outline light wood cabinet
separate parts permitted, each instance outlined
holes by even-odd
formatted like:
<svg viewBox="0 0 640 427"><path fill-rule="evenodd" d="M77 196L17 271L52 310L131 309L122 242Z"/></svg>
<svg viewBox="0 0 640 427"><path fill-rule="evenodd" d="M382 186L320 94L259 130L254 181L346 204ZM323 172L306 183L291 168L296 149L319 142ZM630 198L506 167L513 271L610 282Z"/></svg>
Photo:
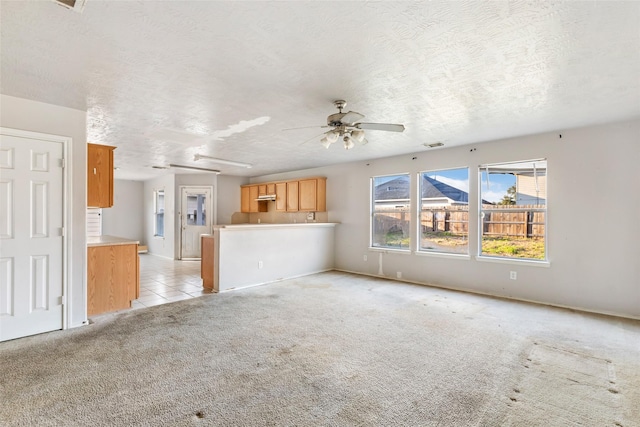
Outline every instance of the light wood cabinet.
<svg viewBox="0 0 640 427"><path fill-rule="evenodd" d="M271 195L275 194L275 212L326 212L326 178L322 177L314 177L297 180L265 183L241 186L241 212L247 213L264 212L268 211L268 201L256 201L257 196Z"/></svg>
<svg viewBox="0 0 640 427"><path fill-rule="evenodd" d="M286 183L287 187L287 195L286 210L289 212L295 212L299 210L299 181L290 181Z"/></svg>
<svg viewBox="0 0 640 427"><path fill-rule="evenodd" d="M259 195L259 185L253 185L249 186L241 186L241 212L246 213L267 212L268 205L266 201L260 201L260 202L256 200ZM266 192L266 185L265 190Z"/></svg>
<svg viewBox="0 0 640 427"><path fill-rule="evenodd" d="M241 212L245 213L249 213L250 211L250 188L248 187L241 187Z"/></svg>
<svg viewBox="0 0 640 427"><path fill-rule="evenodd" d="M286 212L287 208L287 183L285 182L275 183L275 191L276 197L275 206L275 210L281 212Z"/></svg>
<svg viewBox="0 0 640 427"><path fill-rule="evenodd" d="M299 181L299 211L322 212L326 211L326 179L322 178L313 178L309 179L304 179Z"/></svg>
<svg viewBox="0 0 640 427"><path fill-rule="evenodd" d="M213 235L201 235L201 276L204 288L213 292L214 284L214 267L215 241Z"/></svg>
<svg viewBox="0 0 640 427"><path fill-rule="evenodd" d="M116 147L93 144L88 144L87 155L88 174L87 189L87 207L106 208L113 206L113 183L114 179L113 174L113 151Z"/></svg>
<svg viewBox="0 0 640 427"><path fill-rule="evenodd" d="M138 244L117 244L91 247L87 247L87 311L89 315L93 315L131 307L132 300L139 298L139 265Z"/></svg>

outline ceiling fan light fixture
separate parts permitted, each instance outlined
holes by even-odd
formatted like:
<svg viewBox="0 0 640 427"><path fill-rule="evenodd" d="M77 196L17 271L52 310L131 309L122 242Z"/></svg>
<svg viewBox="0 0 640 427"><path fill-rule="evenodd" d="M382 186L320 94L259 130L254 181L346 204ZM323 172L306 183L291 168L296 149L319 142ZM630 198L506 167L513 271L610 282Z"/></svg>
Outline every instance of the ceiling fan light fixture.
<svg viewBox="0 0 640 427"><path fill-rule="evenodd" d="M321 144L327 149L329 148L332 143L331 140L330 142L326 136L321 139Z"/></svg>
<svg viewBox="0 0 640 427"><path fill-rule="evenodd" d="M330 144L336 142L339 136L339 132L335 130L333 130L328 132L325 135L326 140L330 143Z"/></svg>
<svg viewBox="0 0 640 427"><path fill-rule="evenodd" d="M348 135L344 137L344 147L347 151L355 146L355 144L352 138Z"/></svg>
<svg viewBox="0 0 640 427"><path fill-rule="evenodd" d="M365 132L362 130L355 130L351 131L351 138L355 140L355 141L359 143L363 141L364 140Z"/></svg>

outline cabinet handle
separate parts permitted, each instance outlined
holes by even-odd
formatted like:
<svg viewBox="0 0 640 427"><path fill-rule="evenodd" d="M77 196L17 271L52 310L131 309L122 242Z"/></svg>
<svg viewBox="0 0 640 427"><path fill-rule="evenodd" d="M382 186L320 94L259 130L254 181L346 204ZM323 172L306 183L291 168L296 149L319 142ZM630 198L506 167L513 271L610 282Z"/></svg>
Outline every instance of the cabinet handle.
<svg viewBox="0 0 640 427"><path fill-rule="evenodd" d="M93 172L95 176L97 173L96 168L93 168Z"/></svg>

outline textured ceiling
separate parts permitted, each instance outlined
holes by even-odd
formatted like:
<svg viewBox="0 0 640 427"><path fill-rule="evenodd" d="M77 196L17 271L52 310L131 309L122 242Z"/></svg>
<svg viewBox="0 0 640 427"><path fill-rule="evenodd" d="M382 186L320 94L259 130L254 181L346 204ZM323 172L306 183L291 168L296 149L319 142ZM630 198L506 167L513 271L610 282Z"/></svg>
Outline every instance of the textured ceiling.
<svg viewBox="0 0 640 427"><path fill-rule="evenodd" d="M116 178L145 179L163 173L150 166L172 163L218 168L225 174L251 176L427 150L422 143L445 142L445 147L630 118L640 116L640 2L553 2L531 1L489 2L340 2L88 1L82 13L73 12L48 1L1 1L1 93L88 111L88 141L116 146ZM369 144L346 151L338 143L325 150L316 138L301 144L327 129L281 129L325 124L326 116L335 112L332 100L347 99L347 108L364 114L366 122L404 123L404 134L367 130ZM252 170L193 159L195 153L254 164Z"/></svg>

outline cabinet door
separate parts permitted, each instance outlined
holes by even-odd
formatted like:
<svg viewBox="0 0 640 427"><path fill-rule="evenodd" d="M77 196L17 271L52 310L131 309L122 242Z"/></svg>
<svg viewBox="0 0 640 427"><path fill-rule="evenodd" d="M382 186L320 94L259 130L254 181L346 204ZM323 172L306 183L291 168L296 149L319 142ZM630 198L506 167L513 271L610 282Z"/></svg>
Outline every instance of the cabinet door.
<svg viewBox="0 0 640 427"><path fill-rule="evenodd" d="M267 188L266 184L262 184L264 185L258 185L258 194L259 196L263 196L267 194Z"/></svg>
<svg viewBox="0 0 640 427"><path fill-rule="evenodd" d="M277 211L281 211L283 212L287 210L287 183L285 182L275 184L275 195L276 193L275 210Z"/></svg>
<svg viewBox="0 0 640 427"><path fill-rule="evenodd" d="M259 194L259 190L258 186L252 186L250 187L249 188L249 203L250 207L249 212L253 213L258 212L259 208L259 202L256 200Z"/></svg>
<svg viewBox="0 0 640 427"><path fill-rule="evenodd" d="M241 212L245 213L249 213L250 211L250 191L249 187L241 187Z"/></svg>
<svg viewBox="0 0 640 427"><path fill-rule="evenodd" d="M317 179L309 179L305 180L299 180L299 211L317 211L317 206L316 202L317 200Z"/></svg>
<svg viewBox="0 0 640 427"><path fill-rule="evenodd" d="M266 191L268 195L271 195L276 194L275 185L275 183L271 183L266 185Z"/></svg>
<svg viewBox="0 0 640 427"><path fill-rule="evenodd" d="M291 181L286 183L287 187L287 199L286 210L291 212L292 211L299 211L299 181Z"/></svg>
<svg viewBox="0 0 640 427"><path fill-rule="evenodd" d="M113 206L113 151L114 147L92 144L88 144L87 155L88 174L87 177L87 207L93 207L107 208Z"/></svg>

